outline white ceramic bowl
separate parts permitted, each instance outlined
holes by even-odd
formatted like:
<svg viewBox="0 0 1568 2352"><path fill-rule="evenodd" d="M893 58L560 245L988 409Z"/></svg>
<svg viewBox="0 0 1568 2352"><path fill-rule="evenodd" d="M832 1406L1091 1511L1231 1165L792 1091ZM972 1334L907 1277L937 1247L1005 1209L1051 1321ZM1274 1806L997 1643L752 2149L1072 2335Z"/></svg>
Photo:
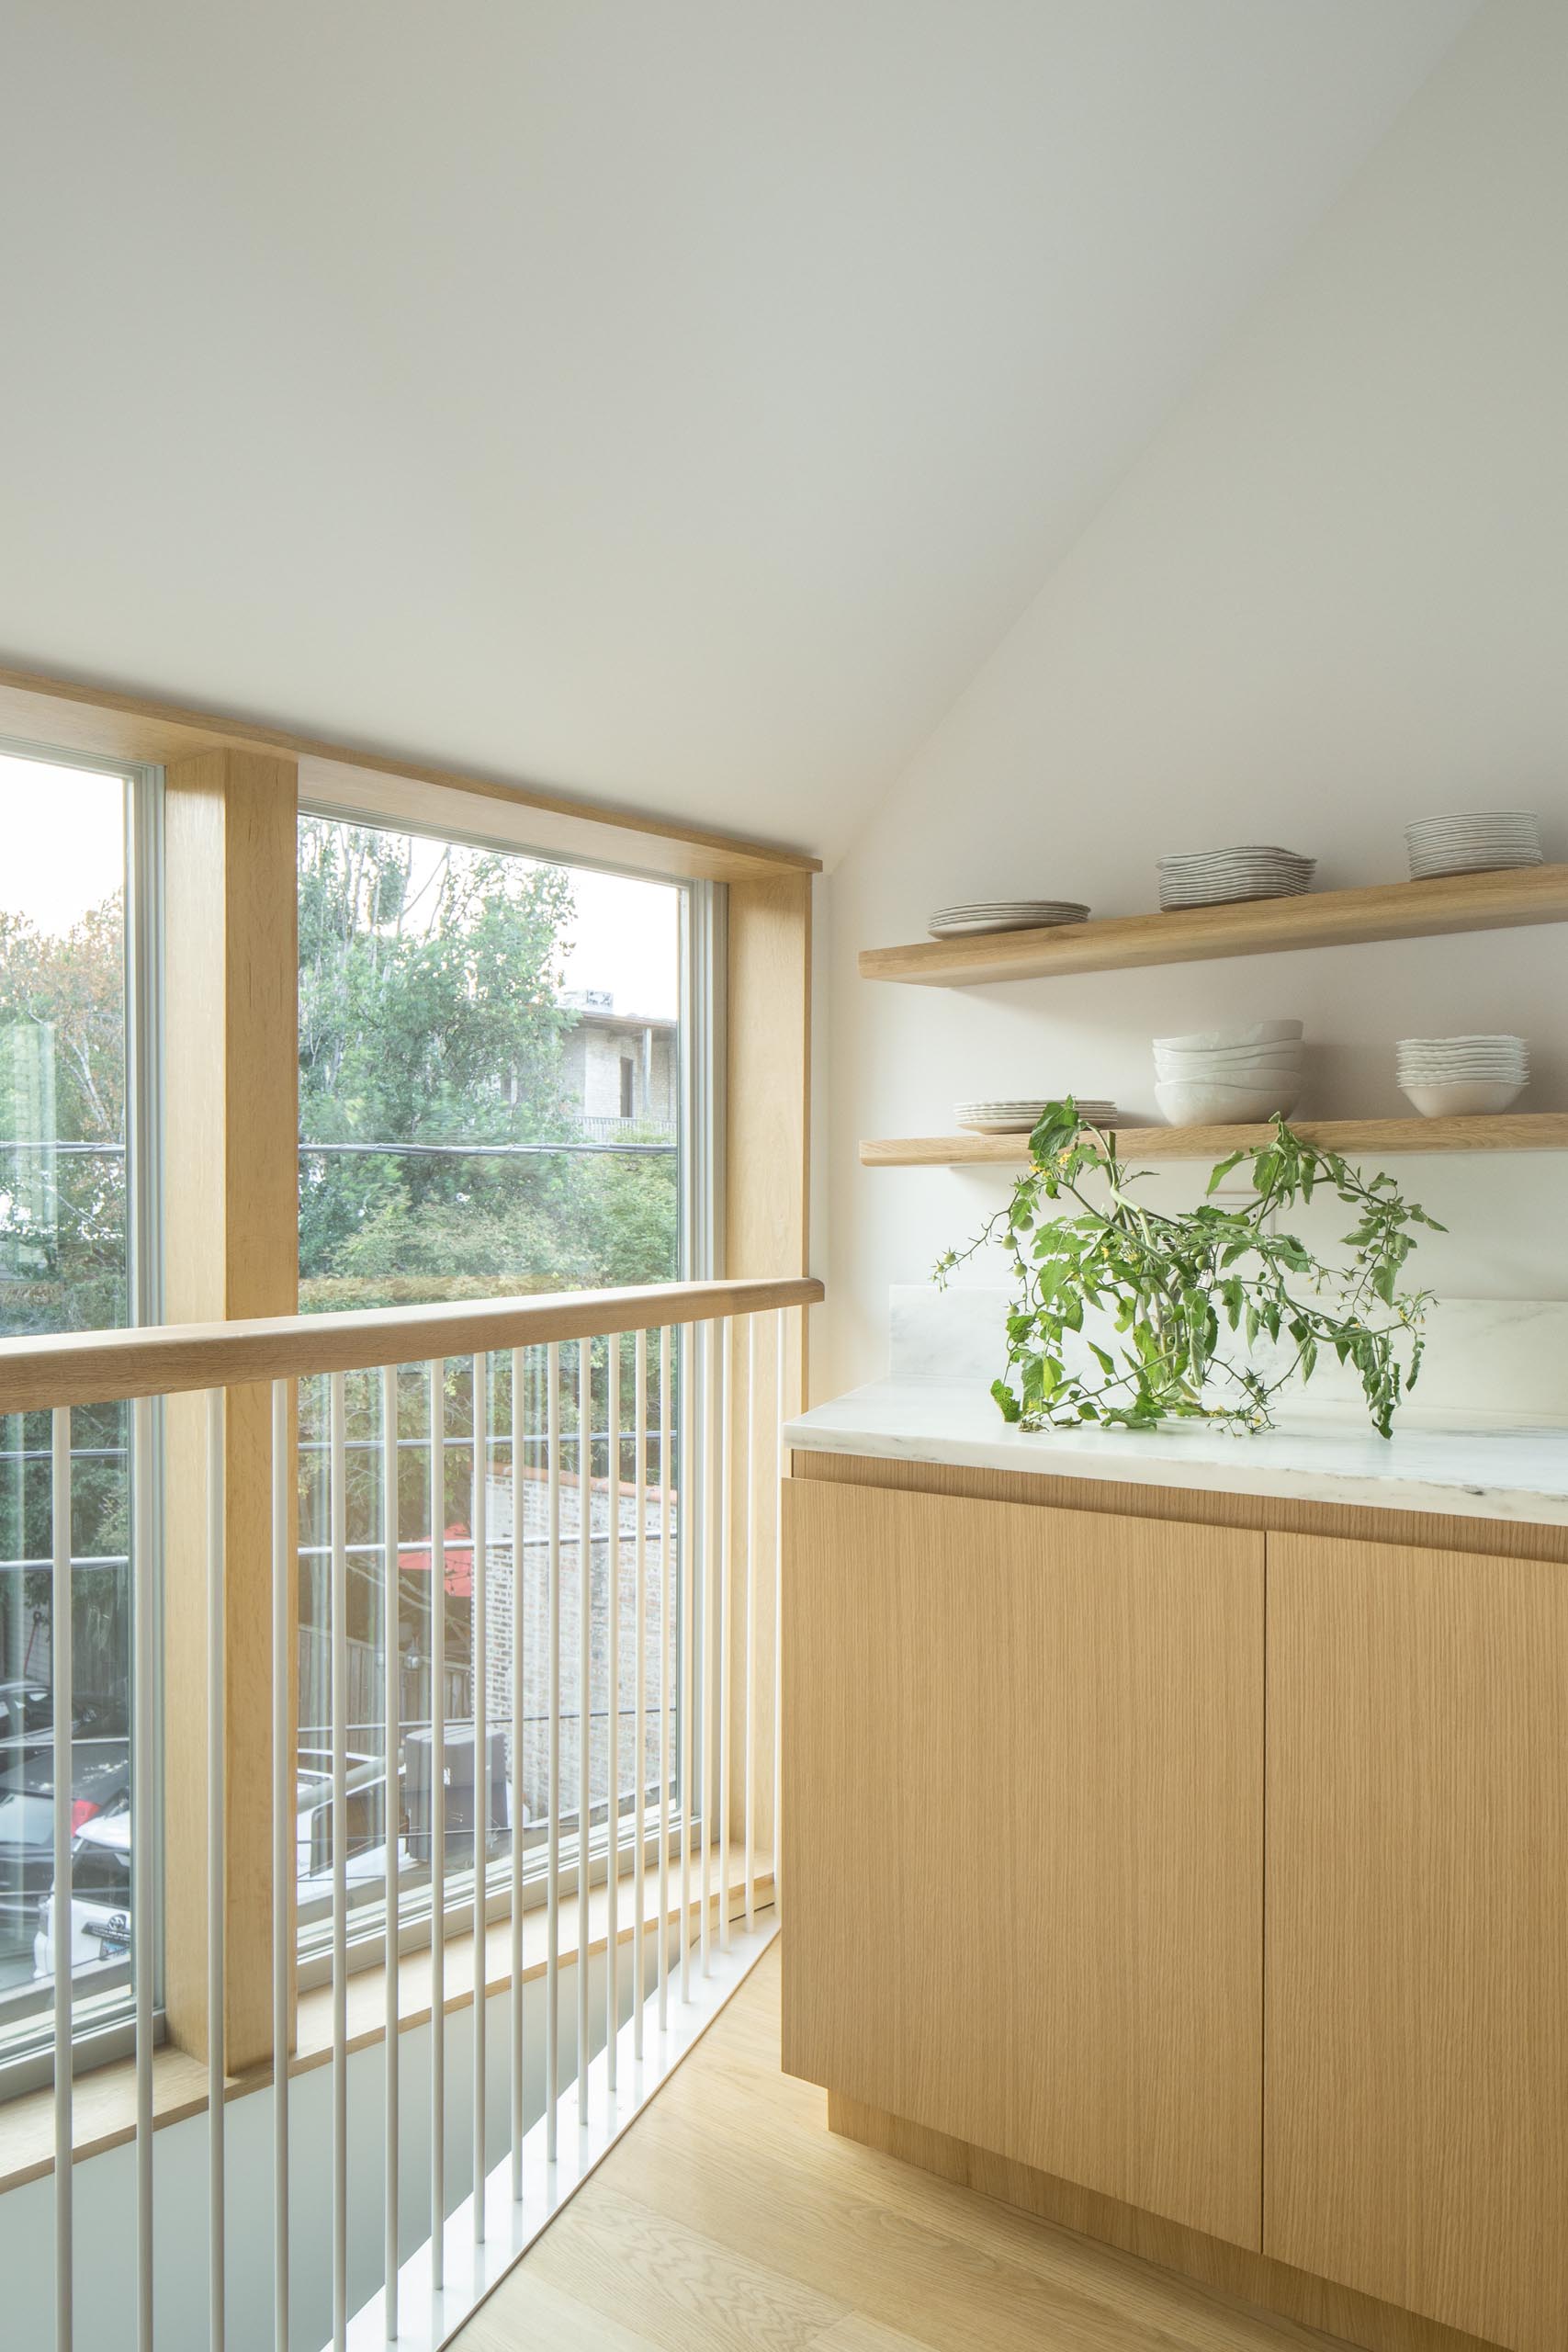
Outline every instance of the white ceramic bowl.
<svg viewBox="0 0 1568 2352"><path fill-rule="evenodd" d="M1525 1082L1530 1074L1528 1061L1522 1057L1401 1057L1397 1059L1396 1069L1400 1081L1422 1084L1477 1080Z"/></svg>
<svg viewBox="0 0 1568 2352"><path fill-rule="evenodd" d="M1259 1124L1277 1113L1288 1115L1299 1093L1299 1081L1293 1079L1280 1083L1242 1088L1206 1083L1174 1081L1156 1084L1156 1099L1168 1124L1176 1126Z"/></svg>
<svg viewBox="0 0 1568 2352"><path fill-rule="evenodd" d="M1508 1054L1523 1054L1528 1045L1528 1037L1485 1037L1478 1033L1468 1033L1458 1037L1400 1037L1399 1052L1414 1051L1417 1054L1445 1054L1463 1045L1478 1045L1482 1046L1498 1046Z"/></svg>
<svg viewBox="0 0 1568 2352"><path fill-rule="evenodd" d="M1185 1052L1156 1046L1153 1059L1161 1075L1202 1077L1211 1076L1223 1080L1233 1071L1270 1070L1303 1066L1304 1046L1286 1042L1280 1044L1199 1052Z"/></svg>
<svg viewBox="0 0 1568 2352"><path fill-rule="evenodd" d="M1498 1080L1471 1080L1403 1085L1401 1090L1422 1118L1496 1114L1509 1108L1523 1090L1524 1081Z"/></svg>
<svg viewBox="0 0 1568 2352"><path fill-rule="evenodd" d="M1250 1093L1270 1091L1300 1096L1304 1076L1302 1066L1247 1066L1212 1071L1166 1066L1156 1061L1154 1072L1156 1083L1217 1087L1223 1090Z"/></svg>
<svg viewBox="0 0 1568 2352"><path fill-rule="evenodd" d="M1247 1026L1155 1038L1152 1042L1156 1049L1202 1052L1302 1040L1304 1027L1300 1020L1264 1021Z"/></svg>

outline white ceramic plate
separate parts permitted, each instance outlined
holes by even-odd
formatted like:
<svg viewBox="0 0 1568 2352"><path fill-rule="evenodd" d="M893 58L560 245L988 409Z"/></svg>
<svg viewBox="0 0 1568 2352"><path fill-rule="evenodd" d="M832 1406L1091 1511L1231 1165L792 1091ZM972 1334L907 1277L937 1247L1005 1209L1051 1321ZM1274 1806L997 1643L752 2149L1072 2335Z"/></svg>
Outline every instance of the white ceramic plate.
<svg viewBox="0 0 1568 2352"><path fill-rule="evenodd" d="M1043 1113L1047 1100L1063 1100L1063 1096L1015 1102L960 1103L954 1106L954 1115L958 1120L1012 1118L1026 1116L1034 1124ZM1077 1098L1077 1108L1085 1116L1114 1114L1116 1106L1107 1100L1100 1098Z"/></svg>
<svg viewBox="0 0 1568 2352"><path fill-rule="evenodd" d="M999 914L1010 915L1036 912L1046 914L1085 914L1089 910L1083 902L1068 901L1040 901L1028 899L990 902L976 902L947 906L936 910L931 920L974 920Z"/></svg>
<svg viewBox="0 0 1568 2352"><path fill-rule="evenodd" d="M1310 874L1315 867L1315 860L1264 856L1224 857L1201 860L1158 860L1156 868L1162 876L1172 881L1194 881L1206 879L1217 875L1258 874L1297 875Z"/></svg>
<svg viewBox="0 0 1568 2352"><path fill-rule="evenodd" d="M1506 832L1535 833L1540 830L1540 813L1518 810L1495 810L1460 813L1414 820L1404 827L1406 841L1461 834L1500 834Z"/></svg>
<svg viewBox="0 0 1568 2352"><path fill-rule="evenodd" d="M1156 862L1163 868L1205 865L1216 863L1268 861L1296 865L1314 865L1316 858L1273 844L1242 844L1197 853L1171 853L1160 856Z"/></svg>
<svg viewBox="0 0 1568 2352"><path fill-rule="evenodd" d="M1037 1124L1037 1118L1021 1117L1007 1119L986 1119L965 1118L955 1121L957 1126L966 1132L987 1134L1030 1134ZM1115 1113L1094 1113L1083 1111L1081 1115L1087 1123L1096 1126L1102 1126L1118 1124Z"/></svg>
<svg viewBox="0 0 1568 2352"><path fill-rule="evenodd" d="M1309 884L1303 881L1266 886L1255 884L1245 887L1224 887L1199 893L1173 893L1162 888L1159 911L1176 911L1200 909L1204 907L1267 900L1278 898L1309 894Z"/></svg>
<svg viewBox="0 0 1568 2352"><path fill-rule="evenodd" d="M1413 862L1442 855L1469 855L1493 853L1517 857L1529 857L1540 854L1539 834L1526 835L1483 835L1407 842L1407 854Z"/></svg>
<svg viewBox="0 0 1568 2352"><path fill-rule="evenodd" d="M969 920L931 921L927 927L929 933L935 938L995 933L1030 929L1070 926L1088 921L1088 909L1084 910L1047 916L1033 914Z"/></svg>
<svg viewBox="0 0 1568 2352"><path fill-rule="evenodd" d="M1416 880L1441 878L1470 873L1503 872L1529 870L1545 862L1538 852L1529 856L1505 857L1495 854L1472 859L1449 859L1419 864L1413 861L1409 879Z"/></svg>
<svg viewBox="0 0 1568 2352"><path fill-rule="evenodd" d="M1312 866L1290 866L1260 864L1205 867L1188 870L1159 869L1161 888L1188 889L1253 881L1269 883L1305 882L1314 870Z"/></svg>

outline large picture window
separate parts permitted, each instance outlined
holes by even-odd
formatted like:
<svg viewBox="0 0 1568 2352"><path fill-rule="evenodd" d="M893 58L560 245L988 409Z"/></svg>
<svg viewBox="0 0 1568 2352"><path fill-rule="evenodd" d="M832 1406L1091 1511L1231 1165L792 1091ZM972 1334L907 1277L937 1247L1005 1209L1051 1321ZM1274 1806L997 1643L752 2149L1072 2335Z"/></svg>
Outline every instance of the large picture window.
<svg viewBox="0 0 1568 2352"><path fill-rule="evenodd" d="M690 1203L682 1112L689 899L682 886L564 866L491 848L305 814L299 822L300 1304L304 1312L672 1281L689 1270ZM545 1623L547 1357L537 1350L518 1360L494 1357L479 1399L470 1361L445 1367L443 1492L432 1495L431 1399L423 1368L400 1374L391 1430L378 1374L347 1382L351 1897L369 1929L395 1867L407 1912L429 1877L431 1726L442 1705L447 1758L447 1902L467 1903L466 1872L508 1860L514 1836L541 1843L553 1800L570 1841L580 1837L578 1797L552 1799L545 1769L546 1660L526 1657L523 1753L511 1754L512 1579L520 1561L527 1623ZM332 1865L326 1738L330 1638L326 1384L302 1389L298 1859L302 1953L324 1941ZM636 1544L632 1342L620 1351L620 1443L612 1439L608 1350L592 1355L593 1425L581 1427L577 1349L564 1351L556 1408L569 1454L562 1518L567 1655L575 1654L578 1546L588 1525L594 1655L604 1657L611 1547ZM589 1747L592 1846L617 1839L637 1781L659 1753L655 1711L643 1759L622 1736L618 1789L608 1788L606 1724L567 1711L561 1789L577 1792L582 1739ZM383 1693L385 1464L389 1442L398 1454L397 1642L401 1721L389 1738ZM656 1351L649 1391L647 1541L658 1542L660 1417L678 1405L659 1396ZM487 1758L474 1754L477 1676L488 1695ZM484 1578L484 1657L474 1657L475 1581ZM482 1478L487 1544L475 1552L475 1485ZM636 1704L629 1664L617 1702L627 1717ZM629 1614L622 1626L621 1658L636 1653ZM432 1660L445 1648L444 1689L436 1693Z"/></svg>
<svg viewBox="0 0 1568 2352"><path fill-rule="evenodd" d="M155 861L155 780L0 752L0 802L6 854L0 865L0 1333L8 1336L115 1327L155 1312L150 1155L141 1151L154 1044L137 967L149 962ZM30 1414L0 1419L0 2058L11 2072L51 2035L55 1938L69 1939L78 2036L107 2032L129 2008L131 1832L154 1834L153 1793L131 1786L131 1501L125 1408L87 1407L72 1415L73 1664L69 1782L57 1770L51 1416ZM54 1886L53 1828L60 1805L70 1807L72 1887Z"/></svg>

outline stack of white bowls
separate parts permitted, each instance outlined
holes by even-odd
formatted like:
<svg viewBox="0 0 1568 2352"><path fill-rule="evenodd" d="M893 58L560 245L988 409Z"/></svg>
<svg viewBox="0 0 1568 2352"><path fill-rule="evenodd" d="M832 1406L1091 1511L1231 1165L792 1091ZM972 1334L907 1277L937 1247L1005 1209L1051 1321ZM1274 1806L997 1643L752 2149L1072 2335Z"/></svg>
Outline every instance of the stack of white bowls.
<svg viewBox="0 0 1568 2352"><path fill-rule="evenodd" d="M1540 818L1531 812L1489 811L1435 818L1415 822L1405 828L1410 875L1413 879L1533 865L1542 863Z"/></svg>
<svg viewBox="0 0 1568 2352"><path fill-rule="evenodd" d="M1309 889L1317 861L1283 848L1268 845L1252 845L1162 857L1157 862L1161 910L1302 894Z"/></svg>
<svg viewBox="0 0 1568 2352"><path fill-rule="evenodd" d="M1397 1070L1400 1088L1422 1117L1483 1116L1506 1111L1529 1080L1527 1041L1516 1036L1472 1035L1438 1039L1403 1039L1397 1046Z"/></svg>
<svg viewBox="0 0 1568 2352"><path fill-rule="evenodd" d="M1300 1093L1305 1059L1301 1021L1263 1021L1248 1026L1155 1039L1156 1097L1167 1123L1176 1126L1258 1124L1277 1114L1289 1114Z"/></svg>
<svg viewBox="0 0 1568 2352"><path fill-rule="evenodd" d="M1021 900L964 904L937 910L928 920L928 932L934 937L958 936L1076 923L1087 921L1090 909L1081 902Z"/></svg>
<svg viewBox="0 0 1568 2352"><path fill-rule="evenodd" d="M961 1128L983 1134L1030 1133L1038 1123L1048 1099L1062 1100L1063 1096L1052 1098L1007 1099L960 1103L954 1106L954 1121ZM1075 1097L1081 1120L1100 1127L1115 1124L1117 1117L1116 1106L1106 1099Z"/></svg>

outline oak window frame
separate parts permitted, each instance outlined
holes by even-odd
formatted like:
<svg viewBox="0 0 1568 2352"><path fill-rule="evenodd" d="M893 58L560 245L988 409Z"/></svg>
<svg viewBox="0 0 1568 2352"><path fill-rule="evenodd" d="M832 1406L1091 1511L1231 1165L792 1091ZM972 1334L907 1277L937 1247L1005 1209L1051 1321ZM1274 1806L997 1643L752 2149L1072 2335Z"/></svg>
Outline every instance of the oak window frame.
<svg viewBox="0 0 1568 2352"><path fill-rule="evenodd" d="M247 987L235 963L294 967L295 860L263 855L259 874L243 864L270 804L292 832L299 804L353 818L374 788L386 822L438 805L443 831L486 836L523 822L533 855L693 884L715 911L694 930L725 982L710 1060L712 1179L707 1214L694 1222L694 1262L736 1277L809 1272L812 883L821 862L805 853L549 794L532 786L374 751L120 688L0 664L0 732L58 760L152 769L209 796L221 836L195 891L182 842L180 913L164 931L165 954L189 970L189 916L202 896L218 908L213 969L231 1020L206 1088L223 1095L225 1115L244 1115L237 1069L276 1087L285 1059L297 1065L297 1017L270 1017L266 988ZM271 2059L270 2004L265 1997L272 1919L265 1871L249 1871L243 1825L230 1822L229 1952L264 1963L251 1982L237 1969L228 1984L230 2064L240 2068ZM171 2046L204 2055L206 2023L199 1981L205 1944L190 1884L173 1910L166 1868L164 1990ZM205 1714L194 1709L165 1752L164 1800L181 1804L187 1843ZM229 1788L270 1786L270 1736L230 1715ZM786 1411L807 1396L807 1312L791 1310L784 1397L773 1399L772 1368L761 1370L762 1405ZM764 1679L770 1674L773 1498L764 1498L757 1528L731 1534L758 1540ZM285 1136L288 1181L288 1228L264 1236L276 1268L295 1248L297 1119ZM180 1134L192 1100L186 1066L176 1100L165 1090L159 1133ZM294 1310L294 1283L286 1298L258 1308L220 1294L201 1317ZM212 1193L220 1219L236 1206L231 1151ZM772 1753L772 1726L760 1721L750 1728L758 1756ZM243 1609L255 1612L259 1598L240 1565ZM767 1804L755 1824L760 1849L773 1839ZM172 1610L165 1610L159 1657L168 1666ZM223 1282L243 1298L247 1272L230 1270ZM183 1301L164 1290L164 1313L182 1320ZM682 1118L695 1091L690 1071L682 1074ZM282 1154L269 1179L279 1200Z"/></svg>
<svg viewBox="0 0 1568 2352"><path fill-rule="evenodd" d="M0 756L120 779L124 787L123 925L126 1202L126 1312L129 1325L155 1324L163 1319L163 987L164 965L163 766L86 751L60 742L0 735ZM0 2106L53 2079L53 1987L37 1980L0 2000ZM130 2055L134 2046L130 1960L103 1970L73 1994L73 2075L76 2075ZM164 2002L164 1812L162 1770L157 1769L151 1790L130 1789L134 1822L152 1846L152 1880L157 1895L152 1927L154 2038L161 2044L167 2035ZM134 1685L134 1648L127 1668L132 1724L143 1704L152 1710L155 1757L162 1758L164 1579L155 1573L152 1581L154 1688L143 1694ZM163 1558L161 1408L155 1408L154 1484L151 1514L154 1563ZM131 1476L127 1415L127 1481Z"/></svg>

